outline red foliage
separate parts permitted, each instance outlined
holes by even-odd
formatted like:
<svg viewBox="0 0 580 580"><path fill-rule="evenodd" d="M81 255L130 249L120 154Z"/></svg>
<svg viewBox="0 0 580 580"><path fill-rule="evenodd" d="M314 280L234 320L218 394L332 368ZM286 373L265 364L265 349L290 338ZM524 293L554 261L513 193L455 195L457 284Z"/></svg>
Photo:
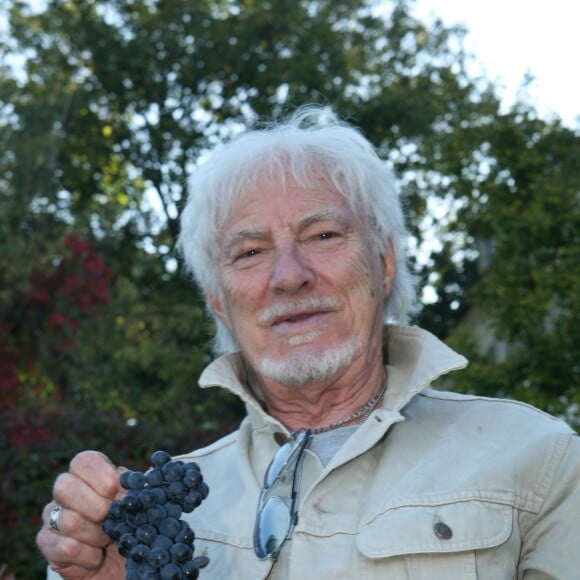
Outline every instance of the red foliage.
<svg viewBox="0 0 580 580"><path fill-rule="evenodd" d="M59 262L57 267L51 272L46 273L37 269L32 270L29 279L29 289L26 294L26 299L37 306L44 305L49 309L62 302L65 310L79 311L86 314L90 312L92 308L107 303L110 297L109 288L113 275L113 271L93 248L90 243L82 240L74 235L68 235L64 241L64 245L68 252ZM59 311L52 312L51 324L55 325L70 324L62 319L62 307Z"/></svg>
<svg viewBox="0 0 580 580"><path fill-rule="evenodd" d="M73 234L70 234L65 237L64 242L65 245L72 250L73 255L78 256L82 255L86 253L90 250L90 243L86 241L81 239L77 236Z"/></svg>
<svg viewBox="0 0 580 580"><path fill-rule="evenodd" d="M67 325L71 319L67 315L57 312L53 312L49 317L48 321L50 326L57 327L61 327Z"/></svg>
<svg viewBox="0 0 580 580"><path fill-rule="evenodd" d="M48 271L33 268L29 276L29 288L20 296L15 296L13 302L15 306L11 311L0 314L6 318L0 320L0 410L0 419L7 429L10 446L25 450L42 441L49 441L52 435L33 410L36 391L44 390L44 385L34 379L34 354L40 341L47 343L58 352L67 351L75 347L74 335L78 332L80 319L88 315L96 315L96 307L107 304L109 297L109 287L113 277L113 271L96 251L91 244L74 235L68 235L62 243L66 251L55 267ZM52 401L60 400L60 391L51 393Z"/></svg>
<svg viewBox="0 0 580 580"><path fill-rule="evenodd" d="M17 374L14 361L9 358L6 353L1 353L4 355L0 361L0 408L4 409L11 408L16 402L21 384Z"/></svg>

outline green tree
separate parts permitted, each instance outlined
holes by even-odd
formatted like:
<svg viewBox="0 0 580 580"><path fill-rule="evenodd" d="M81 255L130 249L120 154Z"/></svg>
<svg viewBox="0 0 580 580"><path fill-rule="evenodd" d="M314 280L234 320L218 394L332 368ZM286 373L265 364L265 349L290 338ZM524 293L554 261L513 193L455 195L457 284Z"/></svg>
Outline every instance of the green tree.
<svg viewBox="0 0 580 580"><path fill-rule="evenodd" d="M466 289L466 302L475 316L468 315L468 322L479 319L484 331L495 338L488 349L481 349L467 325L458 325L451 333L451 342L473 354L472 368L457 377L455 383L460 389L510 397L527 401L554 414L564 417L576 428L580 427L579 401L580 369L577 363L580 356L579 326L580 322L580 279L578 267L580 261L580 135L556 122L549 123L537 118L532 111L520 110L492 120L490 130L481 141L478 155L462 161L464 174L477 174L477 187L466 183L461 186L464 203L453 226L468 233L471 247L479 262L477 281ZM498 344L503 350L500 357L497 351Z"/></svg>

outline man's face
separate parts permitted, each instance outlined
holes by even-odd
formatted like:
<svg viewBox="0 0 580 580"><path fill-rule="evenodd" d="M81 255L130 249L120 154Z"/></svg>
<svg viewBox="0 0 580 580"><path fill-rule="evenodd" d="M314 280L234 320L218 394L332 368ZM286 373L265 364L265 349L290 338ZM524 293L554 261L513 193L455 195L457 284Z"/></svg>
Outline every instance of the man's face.
<svg viewBox="0 0 580 580"><path fill-rule="evenodd" d="M305 188L289 181L285 188L264 180L256 191L247 192L233 210L225 225L220 247L223 299L209 297L215 312L237 340L248 363L259 375L283 384L302 384L330 379L357 361L367 365L370 352L381 353L382 303L389 292L394 274L394 261L391 255L381 256L373 247L369 230L334 188L320 180L314 180L312 187Z"/></svg>

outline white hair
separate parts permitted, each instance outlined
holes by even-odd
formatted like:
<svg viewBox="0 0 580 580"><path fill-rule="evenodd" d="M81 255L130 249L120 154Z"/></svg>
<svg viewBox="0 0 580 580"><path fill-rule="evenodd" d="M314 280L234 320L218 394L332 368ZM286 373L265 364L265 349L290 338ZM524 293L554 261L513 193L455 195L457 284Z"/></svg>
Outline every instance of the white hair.
<svg viewBox="0 0 580 580"><path fill-rule="evenodd" d="M415 299L414 281L408 269L405 245L407 234L402 210L393 175L372 146L355 128L339 121L330 109L314 106L305 106L297 109L286 121L247 131L214 151L195 171L190 179L188 200L181 216L181 229L178 244L187 268L192 274L203 293L223 299L220 271L220 240L223 236L223 225L237 200L246 192L253 191L264 178L279 181L283 188L287 179L306 187L312 183L313 177L326 180L344 197L351 207L366 223L380 254L393 250L396 263L396 275L391 292L383 306L384 322L405 322ZM215 350L218 355L240 350L236 341L207 304L216 324Z"/></svg>

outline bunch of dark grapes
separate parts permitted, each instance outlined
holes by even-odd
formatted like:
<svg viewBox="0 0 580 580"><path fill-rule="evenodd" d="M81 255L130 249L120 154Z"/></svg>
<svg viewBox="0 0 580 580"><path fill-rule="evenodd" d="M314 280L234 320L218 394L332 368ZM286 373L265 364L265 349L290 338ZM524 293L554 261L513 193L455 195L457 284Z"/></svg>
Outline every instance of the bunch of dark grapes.
<svg viewBox="0 0 580 580"><path fill-rule="evenodd" d="M191 513L207 497L209 489L197 464L174 460L165 451L155 451L151 457L151 469L145 473L134 471L126 471L121 474L120 483L127 491L123 498L112 503L102 527L106 534L117 543L119 552L126 560L126 580L186 580L199 577L199 569L207 565L208 559L203 556L193 558L195 534L188 524L180 518L183 513Z"/></svg>

